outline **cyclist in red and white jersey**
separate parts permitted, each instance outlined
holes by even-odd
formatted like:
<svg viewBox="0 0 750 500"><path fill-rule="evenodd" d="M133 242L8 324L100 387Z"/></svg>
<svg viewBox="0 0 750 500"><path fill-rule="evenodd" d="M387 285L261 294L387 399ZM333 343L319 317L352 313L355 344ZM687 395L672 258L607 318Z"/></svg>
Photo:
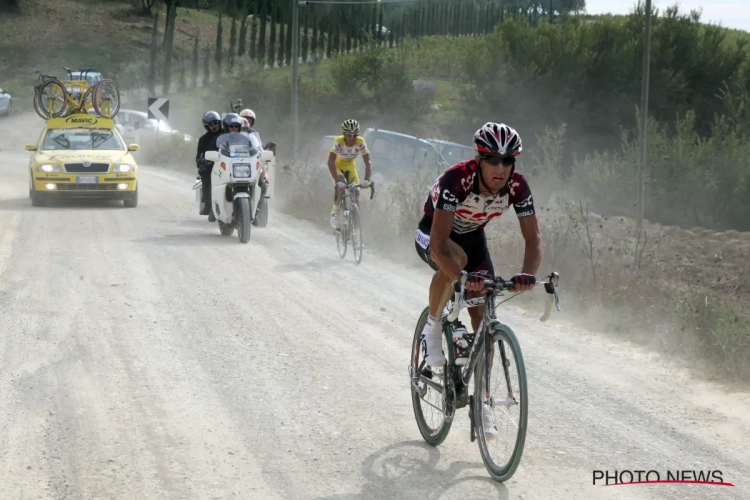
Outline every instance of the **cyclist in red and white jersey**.
<svg viewBox="0 0 750 500"><path fill-rule="evenodd" d="M452 292L451 283L458 279L462 270L471 273L483 273L488 279L494 276L494 268L488 250L484 229L488 222L514 207L525 242L524 260L521 272L512 278L516 285L513 291L524 291L534 287L536 273L542 258L542 243L531 191L524 177L515 168L516 159L522 152L521 138L514 129L504 124L488 122L475 133L473 142L477 155L475 159L462 162L450 167L437 179L424 206L424 215L416 232L415 243L417 254L436 271L432 279L429 294L429 317L422 334L422 345L425 362L434 367L441 367L446 361L442 348L441 315ZM457 342L455 353L456 364L464 365L468 357L468 342ZM473 330L477 332L483 313L481 306L469 309ZM476 296L483 286L479 278L469 279L466 285L469 296ZM460 323L456 325L457 339L465 334L465 328Z"/></svg>

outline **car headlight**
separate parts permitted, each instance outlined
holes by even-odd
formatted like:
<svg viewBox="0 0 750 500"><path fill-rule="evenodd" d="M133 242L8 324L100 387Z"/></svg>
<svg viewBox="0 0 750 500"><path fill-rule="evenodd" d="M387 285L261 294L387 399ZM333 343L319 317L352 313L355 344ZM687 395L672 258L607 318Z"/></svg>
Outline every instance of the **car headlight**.
<svg viewBox="0 0 750 500"><path fill-rule="evenodd" d="M113 172L118 173L133 172L134 170L134 166L130 164L118 164L114 166Z"/></svg>
<svg viewBox="0 0 750 500"><path fill-rule="evenodd" d="M37 171L42 172L61 172L60 166L56 164L42 164L37 167Z"/></svg>
<svg viewBox="0 0 750 500"><path fill-rule="evenodd" d="M249 165L234 165L233 168L233 176L240 178L249 178L251 175L251 170Z"/></svg>

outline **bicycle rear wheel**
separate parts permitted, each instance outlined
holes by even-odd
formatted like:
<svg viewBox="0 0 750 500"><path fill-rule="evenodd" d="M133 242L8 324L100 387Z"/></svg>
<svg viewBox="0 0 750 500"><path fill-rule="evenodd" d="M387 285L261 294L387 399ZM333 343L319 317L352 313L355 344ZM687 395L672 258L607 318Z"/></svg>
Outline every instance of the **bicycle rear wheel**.
<svg viewBox="0 0 750 500"><path fill-rule="evenodd" d="M363 232L359 208L357 204L353 204L350 216L350 230L352 241L352 249L354 253L354 257L357 264L361 263L363 254Z"/></svg>
<svg viewBox="0 0 750 500"><path fill-rule="evenodd" d="M524 447L528 420L528 393L525 367L519 343L513 331L505 325L496 324L486 337L493 349L491 360L489 389L485 391L485 356L483 351L478 361L474 374L474 421L480 453L486 468L492 478L500 482L508 480L515 472L520 462ZM489 443L485 433L484 410L492 413L497 433ZM512 414L517 412L518 416L513 418ZM492 394L494 388L498 395ZM484 402L488 398L489 405ZM513 376L514 371L518 376Z"/></svg>
<svg viewBox="0 0 750 500"><path fill-rule="evenodd" d="M445 419L445 412L446 404L455 405L455 398L453 394L453 385L449 383L446 390L445 377L445 366L441 369L434 369L424 364L421 345L421 335L429 314L429 308L425 308L418 321L414 335L409 369L411 393L415 418L420 432L424 440L432 446L437 446L443 442L449 433L452 423L452 419ZM454 362L453 349L449 347L447 335L443 334L443 348L448 357L448 364L452 366Z"/></svg>

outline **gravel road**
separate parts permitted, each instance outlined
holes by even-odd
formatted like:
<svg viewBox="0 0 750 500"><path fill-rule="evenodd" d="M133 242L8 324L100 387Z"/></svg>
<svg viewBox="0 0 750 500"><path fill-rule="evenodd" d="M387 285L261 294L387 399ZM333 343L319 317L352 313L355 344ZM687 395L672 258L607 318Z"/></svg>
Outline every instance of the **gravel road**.
<svg viewBox="0 0 750 500"><path fill-rule="evenodd" d="M27 196L28 176L23 143L35 141L37 132L8 120L0 121L0 235L0 428L0 497L10 499L215 499L222 498L359 499L423 498L576 499L750 499L750 396L696 380L650 352L604 335L575 327L561 315L546 325L537 321L542 309L528 311L510 306L499 310L521 338L529 378L530 418L526 449L517 474L504 485L488 479L475 442L470 444L467 410L461 410L446 441L436 449L423 444L412 414L407 367L413 327L426 301L430 274L426 266L404 266L367 252L361 266L337 257L333 238L316 227L273 211L267 229L254 228L249 245L219 235L218 228L194 212L191 175L142 165L139 205L128 210L119 203L76 202L33 208ZM718 470L736 487L671 485L592 486L593 469Z"/></svg>

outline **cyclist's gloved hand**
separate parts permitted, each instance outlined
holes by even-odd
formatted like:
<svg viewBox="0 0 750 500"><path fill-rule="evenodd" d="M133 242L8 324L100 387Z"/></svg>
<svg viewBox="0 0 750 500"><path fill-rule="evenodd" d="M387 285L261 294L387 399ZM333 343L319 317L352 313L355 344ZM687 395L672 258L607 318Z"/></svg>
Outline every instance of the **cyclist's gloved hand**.
<svg viewBox="0 0 750 500"><path fill-rule="evenodd" d="M512 280L515 285L511 291L518 292L529 290L533 288L536 281L535 276L528 274L520 273L513 276Z"/></svg>
<svg viewBox="0 0 750 500"><path fill-rule="evenodd" d="M368 179L366 179L361 183L361 187L363 188L367 188L370 187L371 183L372 182Z"/></svg>
<svg viewBox="0 0 750 500"><path fill-rule="evenodd" d="M339 181L338 180L337 185L336 183L337 188L342 189L346 188L346 183Z"/></svg>

